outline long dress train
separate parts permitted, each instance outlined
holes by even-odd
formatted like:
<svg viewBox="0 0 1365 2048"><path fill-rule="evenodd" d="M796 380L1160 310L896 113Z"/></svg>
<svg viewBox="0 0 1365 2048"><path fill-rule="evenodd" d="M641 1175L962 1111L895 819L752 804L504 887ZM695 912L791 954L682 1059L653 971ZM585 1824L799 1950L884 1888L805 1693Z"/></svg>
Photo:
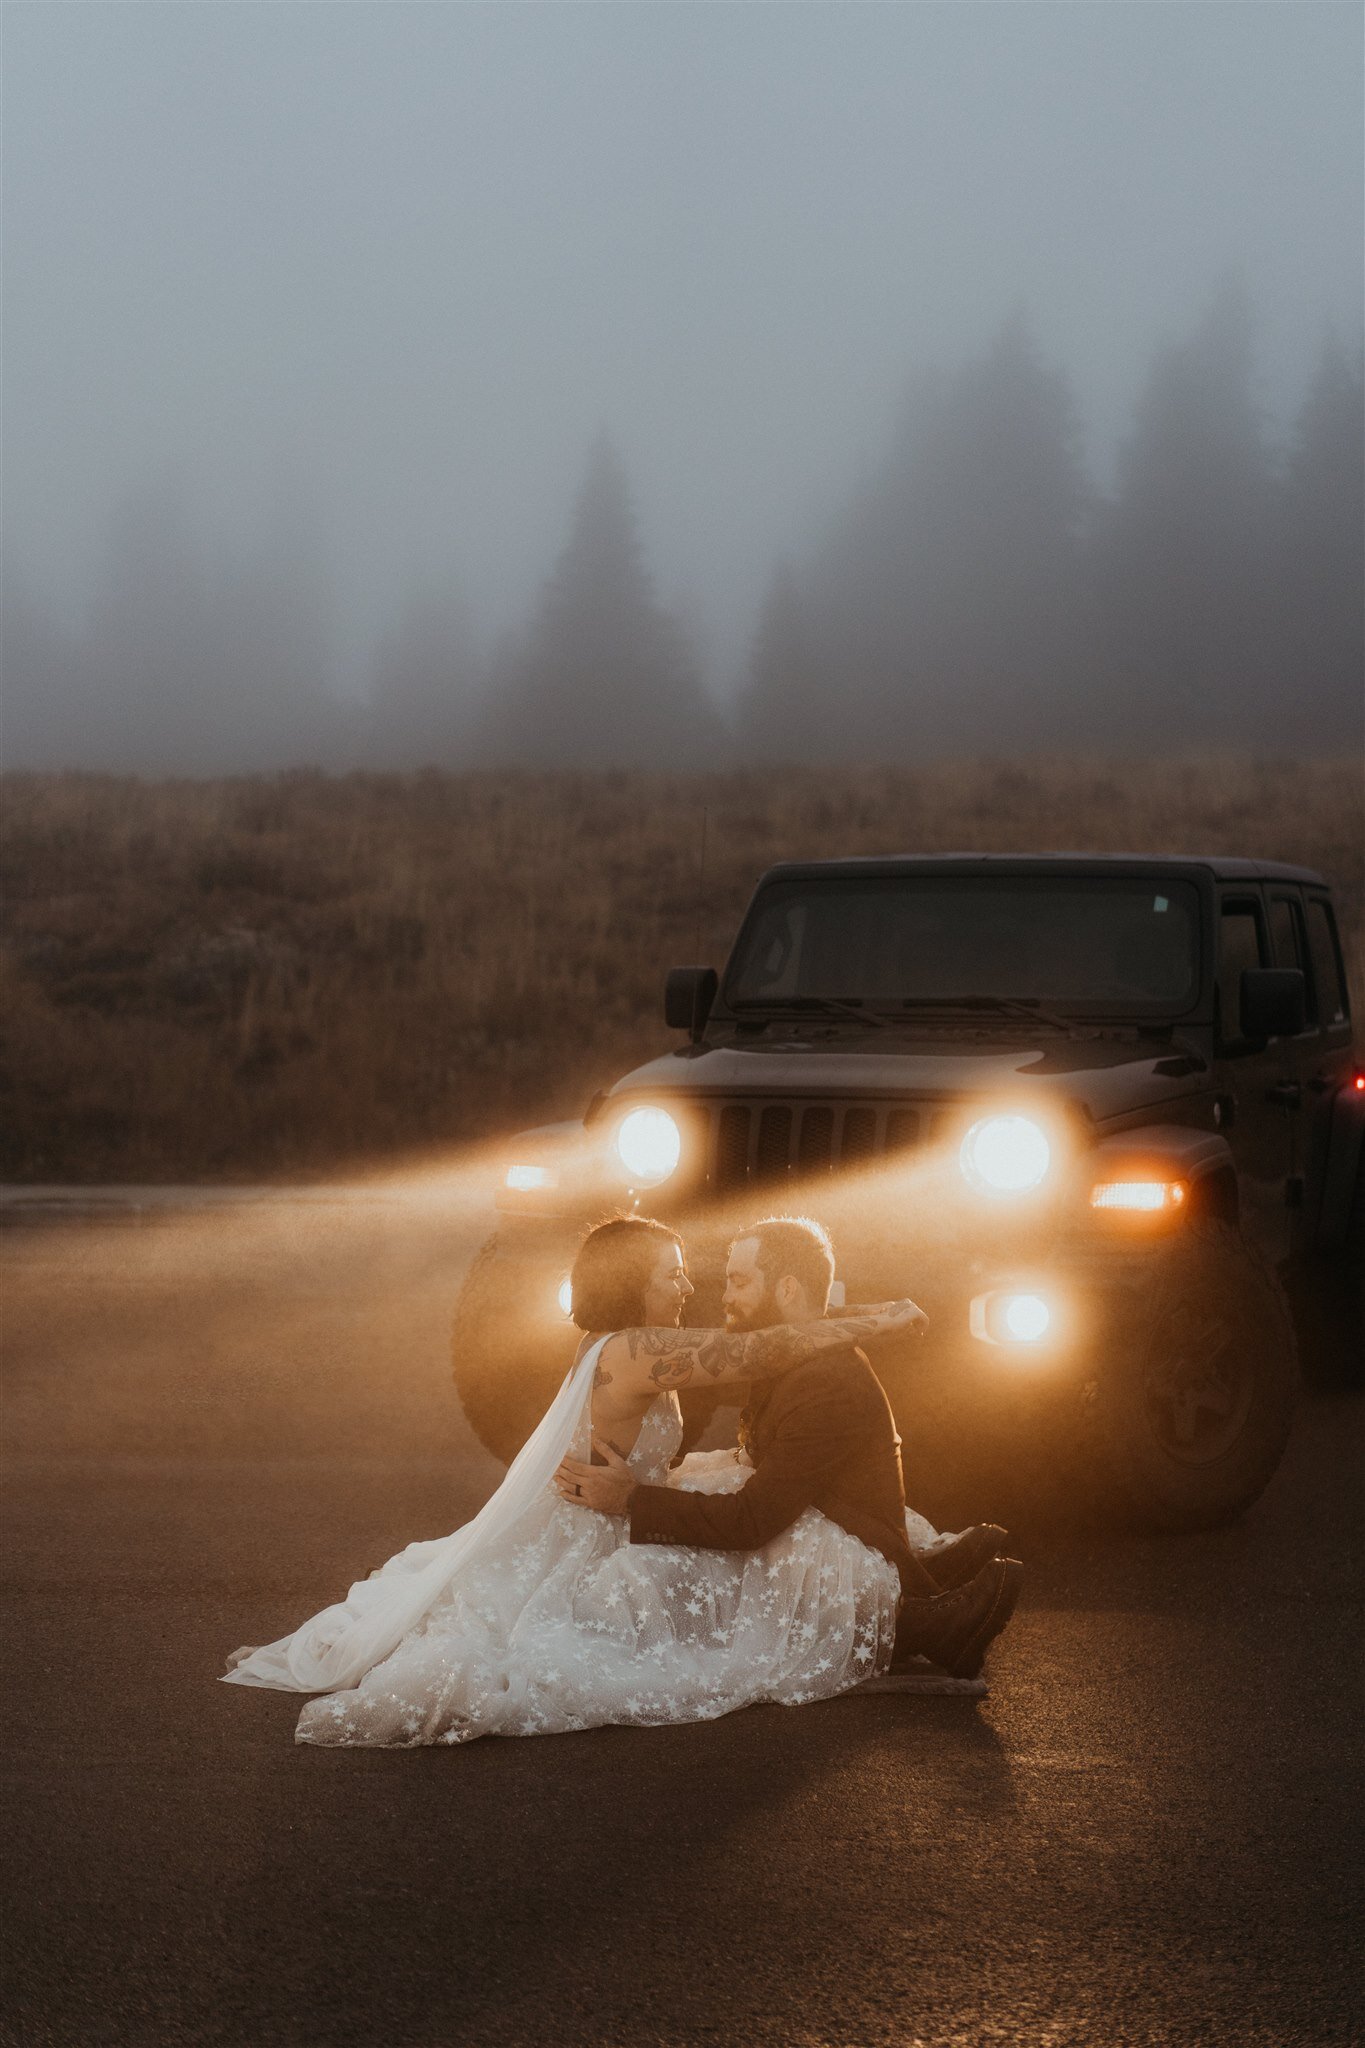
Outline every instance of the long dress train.
<svg viewBox="0 0 1365 2048"><path fill-rule="evenodd" d="M408 1628L356 1677L339 1682L322 1668L373 1623L372 1612L384 1600L395 1614L408 1586L440 1576L440 1544L414 1545L282 1643L239 1656L231 1682L332 1690L303 1706L295 1740L314 1745L403 1747L585 1729L608 1723L650 1725L713 1718L761 1701L795 1705L837 1694L887 1668L894 1639L899 1580L893 1564L812 1508L761 1551L725 1552L630 1543L628 1521L571 1506L548 1484L548 1456L588 1456L591 1433L590 1379L580 1366L565 1387L580 1382L576 1413L567 1401L555 1431L542 1426L538 1463L529 1445L487 1511L489 1535L471 1545ZM628 1461L639 1481L716 1492L737 1490L753 1472L733 1450L692 1455L670 1470L683 1430L676 1395L663 1394L648 1409ZM932 1546L936 1533L916 1516L907 1517L913 1544Z"/></svg>

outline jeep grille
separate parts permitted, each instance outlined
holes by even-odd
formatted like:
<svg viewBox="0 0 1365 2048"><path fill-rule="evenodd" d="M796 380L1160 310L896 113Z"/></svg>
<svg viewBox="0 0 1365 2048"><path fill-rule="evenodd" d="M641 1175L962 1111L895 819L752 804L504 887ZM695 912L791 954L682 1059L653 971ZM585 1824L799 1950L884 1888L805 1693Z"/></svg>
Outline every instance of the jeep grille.
<svg viewBox="0 0 1365 2048"><path fill-rule="evenodd" d="M926 1136L935 1136L945 1117L899 1103L766 1102L728 1102L711 1105L707 1147L707 1179L719 1189L732 1189L753 1181L779 1179L794 1171L802 1175L852 1168L882 1156L912 1149Z"/></svg>

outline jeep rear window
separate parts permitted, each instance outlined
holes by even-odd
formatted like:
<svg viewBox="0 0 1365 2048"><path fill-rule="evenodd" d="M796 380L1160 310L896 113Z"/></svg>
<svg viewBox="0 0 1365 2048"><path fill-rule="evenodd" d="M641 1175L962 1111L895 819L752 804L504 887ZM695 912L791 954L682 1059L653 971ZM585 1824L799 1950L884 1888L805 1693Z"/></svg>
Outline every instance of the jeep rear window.
<svg viewBox="0 0 1365 2048"><path fill-rule="evenodd" d="M1310 897L1308 903L1309 937L1318 1024L1328 1029L1343 1024L1348 1020L1347 999L1334 920L1328 904L1320 898Z"/></svg>
<svg viewBox="0 0 1365 2048"><path fill-rule="evenodd" d="M1187 881L1104 878L891 877L772 884L762 893L740 935L725 980L725 999L731 1006L756 1008L830 997L889 1006L967 996L994 996L1120 1011L1133 1007L1179 1012L1193 1004L1199 984L1199 895Z"/></svg>
<svg viewBox="0 0 1365 2048"><path fill-rule="evenodd" d="M1241 973L1265 967L1267 960L1260 908L1254 900L1225 900L1221 906L1219 946L1219 1028L1221 1039L1233 1044L1242 1038L1240 1011Z"/></svg>

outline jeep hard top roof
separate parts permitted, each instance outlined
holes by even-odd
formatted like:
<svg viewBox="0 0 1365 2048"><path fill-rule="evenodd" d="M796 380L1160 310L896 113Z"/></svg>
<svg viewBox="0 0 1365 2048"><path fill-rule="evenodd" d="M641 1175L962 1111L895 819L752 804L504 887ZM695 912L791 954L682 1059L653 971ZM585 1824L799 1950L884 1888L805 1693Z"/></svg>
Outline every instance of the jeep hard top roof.
<svg viewBox="0 0 1365 2048"><path fill-rule="evenodd" d="M1220 880L1279 880L1329 888L1326 878L1314 870L1284 863L1226 856L1091 853L989 854L957 852L892 856L865 856L779 863L764 872L763 881L923 874L999 870L1038 874L1112 870L1168 875L1177 870L1204 869Z"/></svg>

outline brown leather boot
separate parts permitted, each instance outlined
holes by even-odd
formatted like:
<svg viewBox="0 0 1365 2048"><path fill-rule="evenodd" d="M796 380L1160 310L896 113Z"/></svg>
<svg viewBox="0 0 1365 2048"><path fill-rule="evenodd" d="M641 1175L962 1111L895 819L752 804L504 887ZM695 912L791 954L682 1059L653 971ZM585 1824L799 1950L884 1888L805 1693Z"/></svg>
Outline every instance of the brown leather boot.
<svg viewBox="0 0 1365 2048"><path fill-rule="evenodd" d="M891 1666L893 1673L915 1656L925 1657L955 1677L978 1677L987 1647L1009 1621L1022 1588L1023 1565L1015 1559L994 1559L964 1586L929 1599L905 1599L901 1605Z"/></svg>
<svg viewBox="0 0 1365 2048"><path fill-rule="evenodd" d="M918 1560L941 1590L953 1590L966 1584L993 1559L1007 1555L1008 1532L997 1525L986 1524L970 1527L950 1543L931 1550L916 1553Z"/></svg>

